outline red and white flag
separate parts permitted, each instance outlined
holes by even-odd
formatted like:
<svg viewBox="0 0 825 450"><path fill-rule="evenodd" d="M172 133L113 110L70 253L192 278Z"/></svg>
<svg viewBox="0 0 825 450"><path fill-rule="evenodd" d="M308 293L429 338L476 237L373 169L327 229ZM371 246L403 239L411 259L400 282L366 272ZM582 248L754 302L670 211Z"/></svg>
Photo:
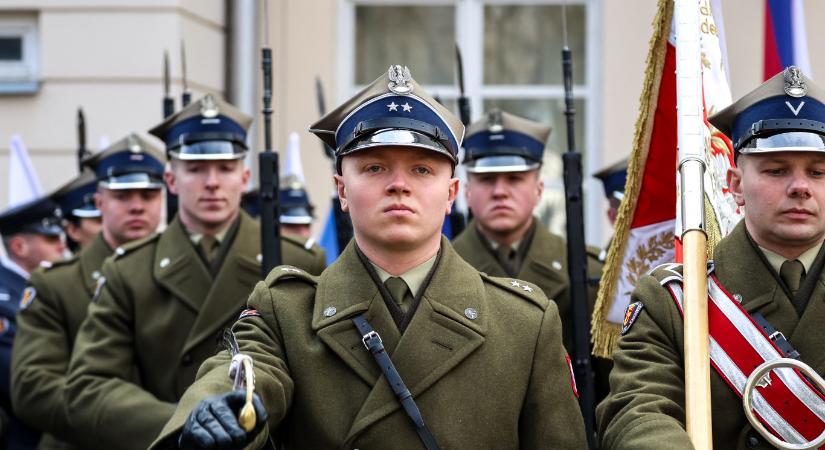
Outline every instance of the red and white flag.
<svg viewBox="0 0 825 450"><path fill-rule="evenodd" d="M616 346L631 294L638 280L658 265L678 260L678 237L681 233L678 217L678 196L676 81L676 56L672 0L660 0L654 23L654 33L651 39L632 152L629 158L627 184L608 255L593 316L594 355L609 357ZM732 142L707 122L707 117L732 103L727 73L720 0L696 0L701 15L703 84L705 107L706 141L705 172L706 224L708 235L708 251L710 255L716 242L731 231L742 216L726 185L726 172L733 164Z"/></svg>

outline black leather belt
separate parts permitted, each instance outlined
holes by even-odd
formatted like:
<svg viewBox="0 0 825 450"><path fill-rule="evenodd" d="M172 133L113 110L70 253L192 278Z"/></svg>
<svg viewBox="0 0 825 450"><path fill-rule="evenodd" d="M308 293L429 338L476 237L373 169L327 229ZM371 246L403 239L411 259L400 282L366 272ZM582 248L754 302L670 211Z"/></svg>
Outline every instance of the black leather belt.
<svg viewBox="0 0 825 450"><path fill-rule="evenodd" d="M439 448L435 439L424 422L423 418L413 398L387 353L380 337L363 316L359 314L352 318L352 321L362 336L362 340L365 346L370 352L381 369L385 378L395 394L397 399L415 427L418 435L427 450L438 450Z"/></svg>
<svg viewBox="0 0 825 450"><path fill-rule="evenodd" d="M784 357L800 360L800 354L791 345L789 341L785 338L784 334L775 329L760 312L754 312L751 316L759 327L760 327L769 338L782 352Z"/></svg>

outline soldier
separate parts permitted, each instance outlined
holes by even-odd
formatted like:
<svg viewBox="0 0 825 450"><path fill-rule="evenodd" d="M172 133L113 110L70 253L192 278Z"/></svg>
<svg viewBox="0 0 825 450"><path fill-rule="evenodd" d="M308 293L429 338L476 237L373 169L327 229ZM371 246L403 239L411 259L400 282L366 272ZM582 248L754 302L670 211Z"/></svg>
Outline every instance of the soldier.
<svg viewBox="0 0 825 450"><path fill-rule="evenodd" d="M178 196L178 214L163 233L120 248L103 266L97 288L98 292L78 333L67 380L67 404L70 423L83 446L107 448L146 448L172 414L179 397L191 383L201 362L215 353L223 328L231 325L260 276L260 228L256 222L240 210L241 195L249 177L249 169L244 167L246 131L252 120L227 103L208 95L171 116L150 132L166 141L170 166L165 175L167 188ZM318 274L323 268L323 261L300 246L284 239L282 246L284 261Z"/></svg>
<svg viewBox="0 0 825 450"><path fill-rule="evenodd" d="M535 285L482 275L462 260L439 231L459 188L453 173L464 126L413 81L407 68L392 65L389 72L310 128L336 151L336 188L343 208L351 214L355 237L335 263L318 278L289 267L276 267L264 283L259 283L234 328L241 349L255 360L258 424L252 432L244 433L235 419L243 401L243 392L234 392L227 374L231 357L225 351L207 361L199 371L200 379L187 391L154 448L174 448L180 442L184 448L238 448L253 439L253 448L263 444L268 433L278 436L283 448L422 448L466 448L539 448L582 449L586 442L562 342L557 309ZM397 369L392 388L371 354L385 362L390 353ZM403 391L405 382L412 396L396 396Z"/></svg>
<svg viewBox="0 0 825 450"><path fill-rule="evenodd" d="M60 211L56 204L48 197L43 197L12 208L0 214L0 233L7 256L0 256L0 408L9 415L8 430L5 426L0 447L28 449L36 447L40 434L27 426L12 414L10 388L10 370L13 344L16 332L16 312L29 304L30 299L22 295L27 281L32 272L42 264L47 265L61 259L64 249L59 225Z"/></svg>
<svg viewBox="0 0 825 450"><path fill-rule="evenodd" d="M128 242L144 238L155 232L160 221L163 202L163 187L164 157L161 151L136 135L132 134L86 159L82 163L96 174L97 192L94 198L102 220L102 231L75 257L33 273L27 288L28 306L18 313L18 333L12 358L12 397L15 413L32 426L46 433L39 444L40 449L67 448L81 441L69 424L64 409L64 386L75 339L99 280L104 259ZM88 209L71 212L82 217ZM83 195L67 195L82 200Z"/></svg>
<svg viewBox="0 0 825 450"><path fill-rule="evenodd" d="M68 182L51 195L53 199L59 206L63 214L62 227L65 233L67 246L75 254L92 242L100 232L102 226L100 213L94 203L94 194L97 189L97 178L92 170L84 170L81 174Z"/></svg>
<svg viewBox="0 0 825 450"><path fill-rule="evenodd" d="M452 242L457 253L478 270L493 276L510 277L531 282L541 287L548 298L556 301L562 321L565 347L572 351L573 331L569 318L571 309L567 263L567 244L563 238L552 233L543 226L533 212L541 197L543 186L540 173L546 141L551 131L550 127L495 109L489 112L485 118L470 124L464 144L465 156L463 163L468 174L466 195L468 207L473 214L473 219L465 231ZM610 368L609 360L594 361L597 377L596 399L602 399L609 390L607 379ZM600 277L602 265L598 260L598 249L588 248L588 277L597 281ZM597 291L597 283L588 287L588 299L592 310Z"/></svg>
<svg viewBox="0 0 825 450"><path fill-rule="evenodd" d="M708 295L711 368L711 390L713 447L723 449L772 449L746 420L741 398L746 380L762 362L784 356L808 363L819 375L825 374L823 362L825 303L823 242L825 230L825 93L795 67L789 67L711 118L710 122L733 141L738 167L729 169L726 179L737 204L745 210L744 220L716 246L709 268ZM681 266L666 264L640 280L634 291L615 356L610 395L597 410L604 449L660 449L665 441L668 449L693 449L685 429ZM822 394L814 390L799 373L786 369L759 381L757 410L762 422L792 444L811 439L825 429L822 417Z"/></svg>
<svg viewBox="0 0 825 450"><path fill-rule="evenodd" d="M628 159L625 158L593 174L593 176L601 181L608 202L607 217L612 226L614 226L618 217L619 208L624 197L624 192L627 176ZM600 252L597 259L602 263L606 262L607 252L610 246L610 240L607 244Z"/></svg>
<svg viewBox="0 0 825 450"><path fill-rule="evenodd" d="M280 215L281 231L285 234L302 237L312 244L315 240L311 238L311 225L314 220L314 207L311 203L305 187L302 164L300 158L299 136L295 133L290 133L289 141L279 193L279 197L281 210Z"/></svg>

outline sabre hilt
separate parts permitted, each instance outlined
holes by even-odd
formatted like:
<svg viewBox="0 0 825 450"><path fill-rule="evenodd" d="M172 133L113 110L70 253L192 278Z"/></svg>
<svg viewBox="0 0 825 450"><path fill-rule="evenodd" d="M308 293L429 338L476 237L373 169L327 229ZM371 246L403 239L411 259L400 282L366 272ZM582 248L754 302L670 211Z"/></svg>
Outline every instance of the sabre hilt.
<svg viewBox="0 0 825 450"><path fill-rule="evenodd" d="M253 399L255 384L253 361L250 356L238 353L233 356L230 366L229 375L233 382L233 390L245 390L246 397L245 403L238 416L238 422L245 431L250 432L254 429L257 421L257 417L253 405Z"/></svg>

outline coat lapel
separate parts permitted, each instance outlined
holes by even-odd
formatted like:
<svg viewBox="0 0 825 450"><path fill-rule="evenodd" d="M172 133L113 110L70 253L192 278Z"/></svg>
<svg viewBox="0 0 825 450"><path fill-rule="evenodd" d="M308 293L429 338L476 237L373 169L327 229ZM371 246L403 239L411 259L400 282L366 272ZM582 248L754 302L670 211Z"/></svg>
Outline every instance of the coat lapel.
<svg viewBox="0 0 825 450"><path fill-rule="evenodd" d="M261 280L261 267L257 259L260 248L260 228L254 220L242 212L235 237L219 271L211 285L205 284L207 291L202 294L205 298L200 306L198 315L188 337L182 353L186 353L204 340L217 335L218 331L241 312L254 285Z"/></svg>
<svg viewBox="0 0 825 450"><path fill-rule="evenodd" d="M516 278L527 280L542 280L536 283L542 287L548 299L557 299L569 286L566 264L567 260L566 249L561 238L555 238L543 226L537 226L530 248L526 256L521 270Z"/></svg>
<svg viewBox="0 0 825 450"><path fill-rule="evenodd" d="M94 294L101 268L105 259L113 253L104 240L101 231L93 240L86 249L82 250L79 256L79 263L82 280L85 289L89 296L89 301Z"/></svg>
<svg viewBox="0 0 825 450"><path fill-rule="evenodd" d="M414 397L421 394L430 388L483 344L487 326L485 293L483 283L477 271L461 259L446 239L442 239L441 249L442 254L439 266L424 294L413 318L394 351L390 352L395 365ZM348 434L347 441L368 427L400 408L399 402L382 375L377 381L358 413ZM467 319L463 313L467 307L475 308L479 314L476 320ZM361 353L368 354L361 345Z"/></svg>
<svg viewBox="0 0 825 450"><path fill-rule="evenodd" d="M212 282L211 277L206 267L201 261L183 228L177 215L159 239L153 263L153 273L157 283L195 311L199 310Z"/></svg>
<svg viewBox="0 0 825 450"><path fill-rule="evenodd" d="M506 273L504 269L490 252L485 244L482 240L477 228L477 223L473 219L459 238L463 242L456 245L461 245L463 249L461 257L480 272L483 272L492 276L507 277Z"/></svg>
<svg viewBox="0 0 825 450"><path fill-rule="evenodd" d="M802 359L820 374L825 374L825 354L822 350L822 344L825 340L825 329L822 322L825 317L825 270L823 270L806 308L790 338L790 342L800 354Z"/></svg>

